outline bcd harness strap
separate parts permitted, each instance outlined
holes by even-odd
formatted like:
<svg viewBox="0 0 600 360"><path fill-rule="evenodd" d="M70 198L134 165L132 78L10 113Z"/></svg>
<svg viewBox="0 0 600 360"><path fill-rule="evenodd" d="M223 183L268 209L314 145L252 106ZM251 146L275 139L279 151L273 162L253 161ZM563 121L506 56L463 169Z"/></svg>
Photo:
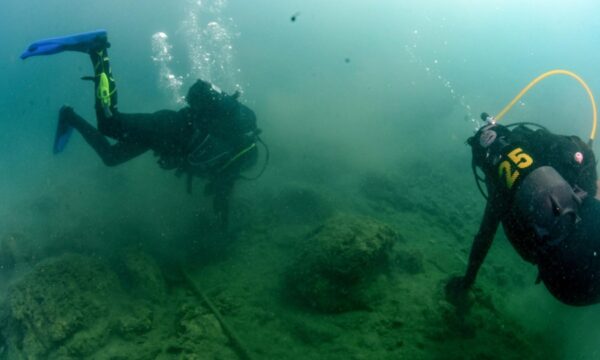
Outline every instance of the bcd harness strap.
<svg viewBox="0 0 600 360"><path fill-rule="evenodd" d="M195 148L186 158L188 168L182 171L187 172L187 192L191 194L194 174L194 167L203 169L201 171L206 171L209 167L228 155L229 155L229 152L224 152L205 160L200 160L201 156L206 154L207 150L205 149L206 145L210 140L211 135L209 133ZM241 159L245 155L257 147L256 141L253 141L252 143L239 151L224 164L215 170L217 174L222 173L232 165ZM192 142L194 143L197 137L197 135Z"/></svg>

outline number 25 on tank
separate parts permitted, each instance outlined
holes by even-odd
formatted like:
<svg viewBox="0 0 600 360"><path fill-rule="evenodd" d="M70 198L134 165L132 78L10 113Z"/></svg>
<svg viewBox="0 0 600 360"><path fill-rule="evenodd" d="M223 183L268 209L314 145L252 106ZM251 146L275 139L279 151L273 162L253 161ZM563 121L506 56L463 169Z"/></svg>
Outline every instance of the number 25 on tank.
<svg viewBox="0 0 600 360"><path fill-rule="evenodd" d="M524 152L523 152L522 148L517 148L508 153L508 159L501 162L498 169L500 177L504 176L506 183L507 188L511 189L520 174L519 169L524 169L529 167L533 164L533 160L531 156Z"/></svg>

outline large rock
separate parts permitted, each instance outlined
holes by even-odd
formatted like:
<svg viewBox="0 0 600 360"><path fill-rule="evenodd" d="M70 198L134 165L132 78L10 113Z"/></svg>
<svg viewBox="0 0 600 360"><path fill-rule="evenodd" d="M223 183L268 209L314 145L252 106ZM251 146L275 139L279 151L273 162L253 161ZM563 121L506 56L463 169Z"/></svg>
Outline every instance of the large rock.
<svg viewBox="0 0 600 360"><path fill-rule="evenodd" d="M386 265L397 234L388 226L371 218L345 215L337 215L313 231L303 241L304 245L297 260L288 272L286 288L294 299L307 306L323 312L339 312L368 307L368 300L365 294L370 278Z"/></svg>
<svg viewBox="0 0 600 360"><path fill-rule="evenodd" d="M48 358L49 354L59 347L74 347L79 357L92 353L102 346L107 336L107 318L116 295L120 293L120 286L116 275L103 263L93 258L79 255L69 254L37 264L35 268L16 283L9 289L2 309L3 318L1 331L9 353L18 353L27 358ZM78 338L85 334L93 334L94 341L79 342Z"/></svg>
<svg viewBox="0 0 600 360"><path fill-rule="evenodd" d="M179 359L197 359L201 360L226 359L238 359L239 357L233 350L229 339L225 334L218 320L215 316L202 306L198 306L197 301L185 302L178 308L178 319L176 322L176 336L166 342L166 353L175 356Z"/></svg>
<svg viewBox="0 0 600 360"><path fill-rule="evenodd" d="M122 276L132 296L159 303L163 301L166 295L166 283L162 272L156 260L147 253L137 250L126 251L123 258L124 272Z"/></svg>

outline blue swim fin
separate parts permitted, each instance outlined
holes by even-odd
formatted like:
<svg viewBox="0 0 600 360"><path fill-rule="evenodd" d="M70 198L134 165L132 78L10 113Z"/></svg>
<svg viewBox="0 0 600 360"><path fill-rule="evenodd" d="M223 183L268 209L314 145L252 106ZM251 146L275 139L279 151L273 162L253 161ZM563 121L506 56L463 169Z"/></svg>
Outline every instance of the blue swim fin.
<svg viewBox="0 0 600 360"><path fill-rule="evenodd" d="M54 141L53 148L53 153L58 154L62 152L66 146L70 138L73 131L73 127L67 123L66 117L70 115L69 111L72 112L72 108L68 107L62 107L59 113L59 119L57 125Z"/></svg>
<svg viewBox="0 0 600 360"><path fill-rule="evenodd" d="M20 58L25 59L32 56L50 55L66 51L77 51L86 53L92 50L97 50L109 47L107 39L107 34L106 30L101 29L95 31L70 35L66 36L40 40L33 43L21 54Z"/></svg>
<svg viewBox="0 0 600 360"><path fill-rule="evenodd" d="M58 154L62 152L66 146L70 138L74 128L68 125L60 126L60 123L57 127L53 148L53 153Z"/></svg>

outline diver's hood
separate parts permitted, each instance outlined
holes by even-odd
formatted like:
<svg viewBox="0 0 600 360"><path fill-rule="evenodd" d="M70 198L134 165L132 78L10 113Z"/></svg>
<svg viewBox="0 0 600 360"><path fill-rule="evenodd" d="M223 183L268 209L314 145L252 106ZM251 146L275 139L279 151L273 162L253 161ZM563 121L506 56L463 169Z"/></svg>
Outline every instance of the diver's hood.
<svg viewBox="0 0 600 360"><path fill-rule="evenodd" d="M190 87L186 96L185 99L189 106L194 109L198 109L210 107L214 106L225 96L223 92L212 84L206 81L199 79Z"/></svg>

